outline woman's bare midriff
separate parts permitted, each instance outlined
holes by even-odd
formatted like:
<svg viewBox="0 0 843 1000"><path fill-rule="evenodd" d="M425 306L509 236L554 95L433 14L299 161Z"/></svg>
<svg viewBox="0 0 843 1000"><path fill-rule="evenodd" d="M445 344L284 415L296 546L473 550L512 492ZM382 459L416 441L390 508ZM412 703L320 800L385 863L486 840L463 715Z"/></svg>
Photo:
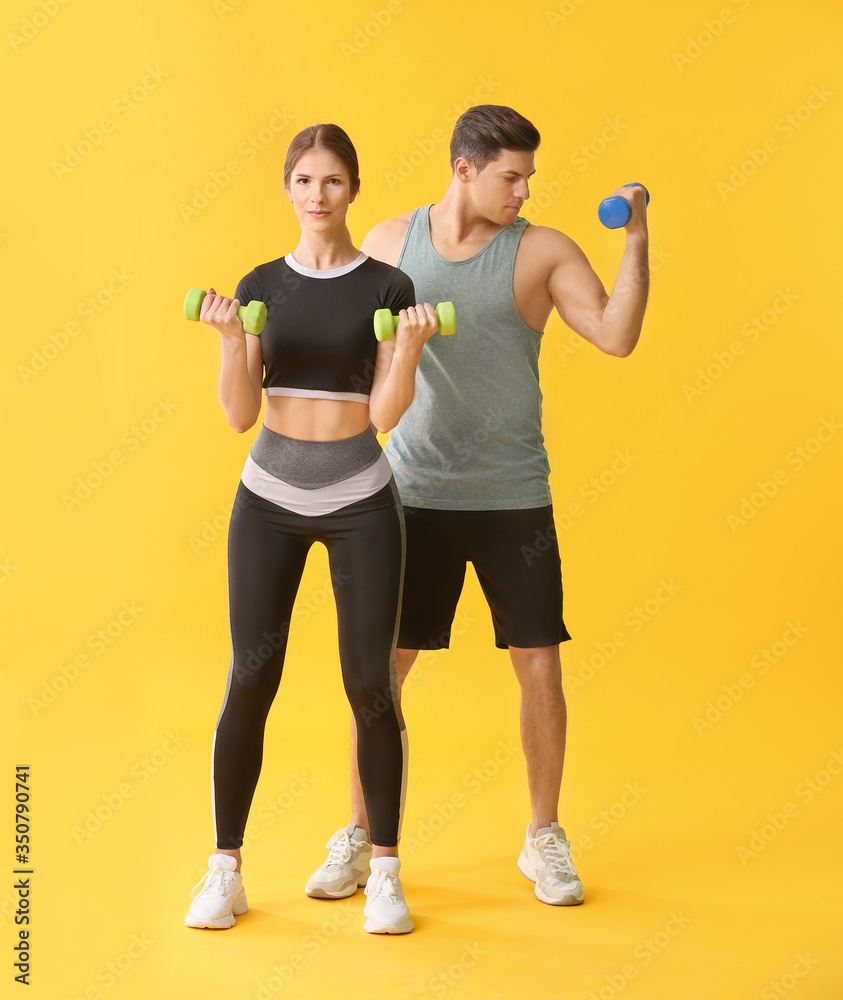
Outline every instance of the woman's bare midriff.
<svg viewBox="0 0 843 1000"><path fill-rule="evenodd" d="M369 406L365 403L356 401L277 396L267 396L264 423L271 430L289 437L305 440L327 441L348 438L361 433L369 427Z"/></svg>

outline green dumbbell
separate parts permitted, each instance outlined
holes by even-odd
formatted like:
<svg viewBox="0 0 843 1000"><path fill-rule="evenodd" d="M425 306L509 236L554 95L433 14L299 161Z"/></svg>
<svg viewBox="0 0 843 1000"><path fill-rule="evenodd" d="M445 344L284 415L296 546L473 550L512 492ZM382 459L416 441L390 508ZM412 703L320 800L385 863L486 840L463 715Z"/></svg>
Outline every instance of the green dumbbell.
<svg viewBox="0 0 843 1000"><path fill-rule="evenodd" d="M388 308L377 310L374 314L374 328L376 339L380 341L388 341L393 339L401 318L392 314ZM456 317L454 304L450 302L440 302L435 309L439 330L442 335L452 335L456 329Z"/></svg>
<svg viewBox="0 0 843 1000"><path fill-rule="evenodd" d="M237 314L247 334L260 335L266 322L267 313L266 304L258 300L253 300L246 306L238 306ZM185 317L192 321L199 321L202 303L208 293L202 288L193 288L188 291L185 299L183 308Z"/></svg>

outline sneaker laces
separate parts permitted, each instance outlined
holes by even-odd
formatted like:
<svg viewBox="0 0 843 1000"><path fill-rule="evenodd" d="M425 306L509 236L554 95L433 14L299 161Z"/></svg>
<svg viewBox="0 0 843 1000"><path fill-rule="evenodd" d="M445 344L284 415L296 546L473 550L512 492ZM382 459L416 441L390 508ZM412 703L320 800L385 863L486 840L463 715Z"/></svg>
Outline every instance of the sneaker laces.
<svg viewBox="0 0 843 1000"><path fill-rule="evenodd" d="M349 835L347 829L342 829L333 835L326 845L329 850L329 855L324 867L335 865L346 864L351 860L352 854L352 847Z"/></svg>
<svg viewBox="0 0 843 1000"><path fill-rule="evenodd" d="M379 896L389 897L391 902L400 903L400 899L396 887L397 878L383 869L374 869L370 878L363 892L373 900Z"/></svg>
<svg viewBox="0 0 843 1000"><path fill-rule="evenodd" d="M569 850L570 844L568 840L562 839L555 833L548 833L534 840L534 845L545 865L554 876L562 875L576 878L578 874L572 863Z"/></svg>
<svg viewBox="0 0 843 1000"><path fill-rule="evenodd" d="M223 896L227 887L227 883L224 877L228 875L236 874L216 866L207 872L193 888L191 891L191 898L197 898L198 895L215 892Z"/></svg>

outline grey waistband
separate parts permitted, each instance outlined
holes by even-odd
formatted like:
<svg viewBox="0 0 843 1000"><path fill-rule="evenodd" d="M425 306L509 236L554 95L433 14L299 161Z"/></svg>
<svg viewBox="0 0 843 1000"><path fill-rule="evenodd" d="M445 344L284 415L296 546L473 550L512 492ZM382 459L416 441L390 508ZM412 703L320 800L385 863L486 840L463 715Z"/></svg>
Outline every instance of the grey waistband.
<svg viewBox="0 0 843 1000"><path fill-rule="evenodd" d="M353 437L330 441L312 441L288 437L273 431L263 425L250 451L251 460L263 470L281 481L302 489L318 489L341 482L371 467L382 455L381 447L370 428Z"/></svg>

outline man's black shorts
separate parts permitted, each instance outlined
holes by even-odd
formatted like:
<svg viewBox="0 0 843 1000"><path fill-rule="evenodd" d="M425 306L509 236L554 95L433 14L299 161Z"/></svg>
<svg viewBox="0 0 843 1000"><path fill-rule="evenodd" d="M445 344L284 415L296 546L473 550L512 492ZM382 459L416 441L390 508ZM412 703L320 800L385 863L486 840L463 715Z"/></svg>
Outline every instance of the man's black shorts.
<svg viewBox="0 0 843 1000"><path fill-rule="evenodd" d="M466 562L472 562L492 614L497 648L512 646L530 648L554 645L571 638L563 621L563 597L560 560L551 506L520 510L452 511L405 506L407 552L398 647L408 649L437 649L449 647L451 627L464 580Z"/></svg>

